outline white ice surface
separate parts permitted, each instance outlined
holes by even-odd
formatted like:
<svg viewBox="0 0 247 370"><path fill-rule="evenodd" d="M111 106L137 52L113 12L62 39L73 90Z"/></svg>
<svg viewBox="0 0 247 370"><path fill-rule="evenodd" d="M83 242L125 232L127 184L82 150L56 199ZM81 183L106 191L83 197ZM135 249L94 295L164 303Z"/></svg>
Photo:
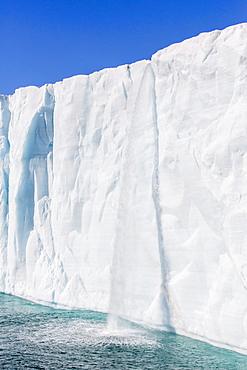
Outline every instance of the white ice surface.
<svg viewBox="0 0 247 370"><path fill-rule="evenodd" d="M151 60L100 71L88 76L77 76L52 85L18 89L13 96L0 98L0 290L40 302L104 311L129 319L206 340L247 353L247 23L204 34L157 52Z"/></svg>

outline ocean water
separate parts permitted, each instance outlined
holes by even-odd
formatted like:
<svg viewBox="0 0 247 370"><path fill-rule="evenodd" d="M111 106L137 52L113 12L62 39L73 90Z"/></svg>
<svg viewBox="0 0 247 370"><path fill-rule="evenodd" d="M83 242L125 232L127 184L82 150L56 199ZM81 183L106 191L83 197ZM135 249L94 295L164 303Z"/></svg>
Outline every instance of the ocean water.
<svg viewBox="0 0 247 370"><path fill-rule="evenodd" d="M202 342L189 339L181 336L147 328L122 321L121 329L110 331L107 326L107 315L90 311L68 310L55 309L35 304L31 302L5 294L0 294L0 369L45 369L49 370L70 369L137 369L144 370L167 369L171 370L186 369L194 370L199 369L220 369L225 370L236 369L247 370L247 357L233 352L217 348Z"/></svg>

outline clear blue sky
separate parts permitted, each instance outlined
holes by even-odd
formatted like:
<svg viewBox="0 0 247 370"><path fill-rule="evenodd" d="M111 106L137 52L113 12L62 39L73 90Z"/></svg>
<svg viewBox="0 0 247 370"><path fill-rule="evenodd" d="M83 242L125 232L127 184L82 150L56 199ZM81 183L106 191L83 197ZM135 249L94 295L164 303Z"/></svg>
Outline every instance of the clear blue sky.
<svg viewBox="0 0 247 370"><path fill-rule="evenodd" d="M115 0L13 0L0 1L0 94L12 94L16 88L29 85L35 85L40 86L46 83L52 83L77 74L87 74L106 67L111 67L150 58L154 52L171 44L196 35L202 32L225 28L227 26L247 21L247 0L241 0L145 0Z"/></svg>

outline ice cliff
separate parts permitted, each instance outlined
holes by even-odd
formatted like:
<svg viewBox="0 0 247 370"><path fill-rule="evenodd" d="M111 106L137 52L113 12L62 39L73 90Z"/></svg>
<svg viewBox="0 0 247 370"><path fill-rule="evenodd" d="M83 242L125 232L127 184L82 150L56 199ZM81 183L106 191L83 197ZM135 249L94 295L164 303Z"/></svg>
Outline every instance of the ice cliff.
<svg viewBox="0 0 247 370"><path fill-rule="evenodd" d="M11 96L0 96L0 291L28 298L39 302L104 311L132 320L156 326L247 353L247 24L242 24L219 31L210 32L171 46L154 54L151 60L66 79L53 85L20 88Z"/></svg>

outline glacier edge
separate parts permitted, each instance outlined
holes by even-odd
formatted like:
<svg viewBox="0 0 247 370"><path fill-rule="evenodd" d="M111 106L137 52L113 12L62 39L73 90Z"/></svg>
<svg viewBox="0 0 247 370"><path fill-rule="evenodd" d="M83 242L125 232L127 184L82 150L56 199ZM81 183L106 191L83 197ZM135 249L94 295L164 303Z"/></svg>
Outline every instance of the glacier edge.
<svg viewBox="0 0 247 370"><path fill-rule="evenodd" d="M205 33L157 52L150 60L100 71L88 76L78 76L38 88L34 87L22 88L9 97L1 96L0 137L1 150L0 201L0 291L51 304L109 312L134 321L170 330L247 354L247 230L246 226L247 194L247 110L245 101L247 94L247 24L242 24L222 30Z"/></svg>

